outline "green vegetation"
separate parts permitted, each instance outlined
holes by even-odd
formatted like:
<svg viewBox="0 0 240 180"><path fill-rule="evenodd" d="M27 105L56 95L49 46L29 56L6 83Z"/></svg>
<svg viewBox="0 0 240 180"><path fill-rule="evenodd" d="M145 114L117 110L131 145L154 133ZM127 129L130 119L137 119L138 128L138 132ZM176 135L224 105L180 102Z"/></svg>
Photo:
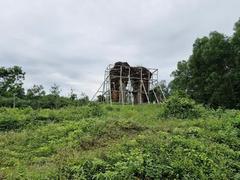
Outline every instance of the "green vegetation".
<svg viewBox="0 0 240 180"><path fill-rule="evenodd" d="M178 91L180 90L185 92L192 98L198 102L216 108L220 106L227 108L240 108L240 20L234 25L234 32L232 36L228 37L218 32L211 32L207 37L197 38L193 46L193 51L188 60L180 61L177 66L177 70L172 73L174 80L170 83L170 87L171 91Z"/></svg>
<svg viewBox="0 0 240 180"><path fill-rule="evenodd" d="M163 103L163 113L160 113L160 117L161 116L168 118L177 118L181 119L192 118L197 118L201 116L200 112L202 111L200 110L204 108L199 105L197 105L195 101L186 97L182 97L176 94L177 95L173 95Z"/></svg>
<svg viewBox="0 0 240 180"><path fill-rule="evenodd" d="M210 33L209 37L198 38L193 45L193 53L188 60L179 62L177 70L172 73L174 78L168 87L165 81L160 82L161 88L156 87L154 92L150 90L149 98L152 103L156 92L159 99L164 99L160 92L162 89L168 99L160 105L121 106L117 105L109 106L90 102L86 95L79 99L72 89L68 98L60 95L60 87L54 83L47 95L42 85L36 85L25 91L23 87L23 82L25 74L19 65L8 68L0 67L0 179L215 179L240 179L240 111L235 109L240 109L240 20L235 24L233 36L229 37L217 32ZM99 96L99 101L105 100L103 96ZM197 104L201 102L204 106Z"/></svg>
<svg viewBox="0 0 240 180"><path fill-rule="evenodd" d="M71 88L69 97L60 96L61 89L58 85L54 84L49 91L48 95L42 85L33 85L33 88L27 89L26 94L23 85L23 81L25 78L25 72L23 72L22 68L18 66L14 66L9 68L0 67L0 107L16 107L21 108L30 107L34 109L45 108L57 109L68 106L80 106L85 105L89 102L89 98L83 92L80 98L77 97L77 93L76 95Z"/></svg>
<svg viewBox="0 0 240 180"><path fill-rule="evenodd" d="M239 179L240 175L240 111L219 109L215 110L200 108L200 116L195 116L196 104L184 97L179 100L174 97L162 105L121 106L117 105L111 106L94 104L78 107L72 107L55 110L46 109L34 110L30 108L18 109L0 108L0 178L13 179L175 179ZM176 109L187 111L186 116L179 118L179 112L173 114L171 102L177 102ZM171 116L166 116L166 112L170 112Z"/></svg>

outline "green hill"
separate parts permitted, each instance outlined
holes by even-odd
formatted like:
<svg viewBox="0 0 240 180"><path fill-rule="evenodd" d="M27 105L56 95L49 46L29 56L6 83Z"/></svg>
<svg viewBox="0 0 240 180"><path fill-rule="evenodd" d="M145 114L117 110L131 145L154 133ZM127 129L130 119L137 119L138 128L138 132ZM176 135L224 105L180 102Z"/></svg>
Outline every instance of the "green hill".
<svg viewBox="0 0 240 180"><path fill-rule="evenodd" d="M94 105L67 108L56 110L33 110L29 108L19 109L0 108L0 179L123 179L240 179L240 111L230 110L209 110L202 108L200 117L195 117L180 119L164 115L164 105L118 106Z"/></svg>

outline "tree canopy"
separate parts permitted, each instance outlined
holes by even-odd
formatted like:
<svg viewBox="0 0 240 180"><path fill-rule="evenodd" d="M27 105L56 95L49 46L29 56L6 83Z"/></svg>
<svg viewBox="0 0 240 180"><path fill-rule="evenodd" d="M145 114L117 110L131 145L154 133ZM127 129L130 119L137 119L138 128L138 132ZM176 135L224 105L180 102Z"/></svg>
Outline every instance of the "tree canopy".
<svg viewBox="0 0 240 180"><path fill-rule="evenodd" d="M171 74L174 78L170 85L171 91L183 91L198 102L206 104L215 107L222 106L228 108L240 108L240 20L234 25L234 32L232 36L228 37L221 33L215 31L210 33L209 36L197 39L193 45L193 50L192 54L187 61L182 61L178 63L177 69Z"/></svg>
<svg viewBox="0 0 240 180"><path fill-rule="evenodd" d="M15 67L6 68L4 67L0 67L0 96L9 97L15 96L20 97L24 96L24 90L22 86L23 86L23 81L25 77L25 72L23 72L21 67L17 66L13 66Z"/></svg>

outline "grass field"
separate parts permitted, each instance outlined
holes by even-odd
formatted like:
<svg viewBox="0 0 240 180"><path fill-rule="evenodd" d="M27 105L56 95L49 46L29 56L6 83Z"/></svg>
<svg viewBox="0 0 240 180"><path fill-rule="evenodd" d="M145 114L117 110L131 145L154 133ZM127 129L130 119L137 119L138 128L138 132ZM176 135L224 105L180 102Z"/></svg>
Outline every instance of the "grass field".
<svg viewBox="0 0 240 180"><path fill-rule="evenodd" d="M50 110L14 109L0 108L0 179L123 179L240 179L240 111L232 110L219 110L215 111L205 109L201 113L201 117L188 119L163 118L162 113L163 109L161 105L122 106L118 105L109 106L105 105L91 105L80 107L72 107L56 110Z"/></svg>

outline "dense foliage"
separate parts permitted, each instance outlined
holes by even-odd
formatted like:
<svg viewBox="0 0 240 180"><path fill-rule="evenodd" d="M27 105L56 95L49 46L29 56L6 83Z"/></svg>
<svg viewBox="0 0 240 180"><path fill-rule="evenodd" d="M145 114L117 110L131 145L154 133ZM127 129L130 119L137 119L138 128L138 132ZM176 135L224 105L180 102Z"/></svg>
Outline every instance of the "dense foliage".
<svg viewBox="0 0 240 180"><path fill-rule="evenodd" d="M198 38L195 42L193 46L193 52L187 61L182 61L178 63L177 70L172 73L174 80L170 84L171 91L180 90L185 92L198 102L215 107L221 106L229 108L240 108L240 19L235 25L234 29L234 33L230 38L220 33L216 32L212 32L208 37Z"/></svg>
<svg viewBox="0 0 240 180"><path fill-rule="evenodd" d="M158 105L124 106L115 105L111 106L91 104L87 106L50 110L51 109L35 110L30 108L18 109L0 108L0 179L116 179L238 179L240 175L240 140L240 112L232 110L221 110L201 109L201 117L189 117L185 119L178 119L164 118L163 114L167 107L172 108L172 106ZM197 105L186 98L174 99L167 103L177 102L176 107L193 107Z"/></svg>
<svg viewBox="0 0 240 180"><path fill-rule="evenodd" d="M24 77L25 79L25 72L23 72L21 68L17 66L15 66L10 68L0 67L0 96L8 97L12 97L14 95L21 97L24 95L24 89L22 88Z"/></svg>
<svg viewBox="0 0 240 180"><path fill-rule="evenodd" d="M26 90L26 94L23 85L23 81L25 78L25 73L20 66L14 66L9 68L0 67L0 107L17 107L19 108L30 107L34 109L44 108L48 108L55 109L64 107L69 106L79 106L86 105L89 101L88 96L82 93L81 97L79 99L72 89L71 89L69 97L65 97L60 95L61 90L59 86L55 84L51 87L50 92L47 94L42 85L33 85L33 87Z"/></svg>
<svg viewBox="0 0 240 180"><path fill-rule="evenodd" d="M8 97L10 98L2 97L0 95L0 107L13 107L13 102L15 107L22 108L30 107L34 109L44 108L57 109L64 107L71 106L80 106L85 105L89 103L89 101L88 96L73 100L68 97L59 96L47 95L46 95L41 97L28 98Z"/></svg>
<svg viewBox="0 0 240 180"><path fill-rule="evenodd" d="M3 68L5 67L0 68L0 107L16 107L21 108L30 107L34 109L45 108L57 109L68 106L79 106L86 105L89 101L88 96L82 93L82 97L78 98L76 94L71 90L69 97L60 96L60 87L55 84L51 87L49 95L47 94L42 85L33 85L33 87L27 90L25 95L23 85L23 81L25 73L17 65L12 68Z"/></svg>
<svg viewBox="0 0 240 180"><path fill-rule="evenodd" d="M166 118L177 118L181 119L192 118L196 118L200 117L201 107L201 106L196 104L194 100L191 99L186 97L182 97L176 94L177 95L170 96L163 104L163 113L159 115L161 115Z"/></svg>

